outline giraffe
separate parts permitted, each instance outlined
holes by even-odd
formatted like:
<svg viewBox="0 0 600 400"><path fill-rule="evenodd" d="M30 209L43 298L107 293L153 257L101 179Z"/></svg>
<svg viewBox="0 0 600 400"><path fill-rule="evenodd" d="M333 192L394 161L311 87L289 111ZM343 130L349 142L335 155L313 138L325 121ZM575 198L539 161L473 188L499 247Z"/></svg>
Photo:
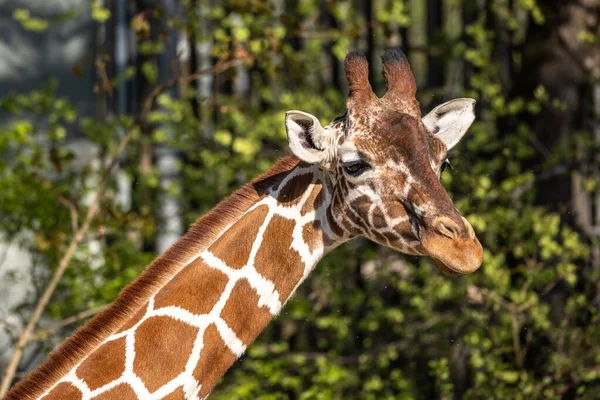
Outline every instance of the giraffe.
<svg viewBox="0 0 600 400"><path fill-rule="evenodd" d="M421 119L414 78L405 55L398 49L387 49L381 57L387 93L379 99L369 84L367 59L359 53L348 53L344 63L349 89L345 113L323 128L316 116L296 110L286 112L285 124L292 155L283 159L269 171L249 182L197 221L180 240L158 258L132 283L124 289L108 309L95 317L51 354L47 361L9 392L6 399L87 399L102 400L131 399L202 399L207 397L216 383L279 311L328 251L359 235L406 254L430 256L444 272L465 274L476 271L482 263L482 248L470 224L455 207L438 179L447 162L447 152L461 139L474 120L474 99L456 99L442 104Z"/></svg>

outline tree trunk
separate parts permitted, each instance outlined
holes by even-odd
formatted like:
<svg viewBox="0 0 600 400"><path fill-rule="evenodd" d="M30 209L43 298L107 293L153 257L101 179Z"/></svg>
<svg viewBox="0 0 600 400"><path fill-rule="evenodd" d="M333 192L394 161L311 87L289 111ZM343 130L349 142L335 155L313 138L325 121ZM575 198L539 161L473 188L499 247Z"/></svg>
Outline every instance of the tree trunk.
<svg viewBox="0 0 600 400"><path fill-rule="evenodd" d="M598 60L598 48L580 40L580 33L597 29L599 0L566 1L560 0L539 3L546 21L541 26L530 20L530 26L523 50L523 70L514 87L526 98L530 98L537 87L542 86L548 94L548 100L544 102L540 113L530 118L531 126L535 135L537 156L531 165L535 172L542 170L549 159L550 155L581 131L590 127L585 125L591 113L593 80ZM588 217L591 203L578 184L578 179L567 174L550 178L538 184L538 202L556 211L566 211L568 205L572 202L579 217L577 222L585 229L592 219Z"/></svg>

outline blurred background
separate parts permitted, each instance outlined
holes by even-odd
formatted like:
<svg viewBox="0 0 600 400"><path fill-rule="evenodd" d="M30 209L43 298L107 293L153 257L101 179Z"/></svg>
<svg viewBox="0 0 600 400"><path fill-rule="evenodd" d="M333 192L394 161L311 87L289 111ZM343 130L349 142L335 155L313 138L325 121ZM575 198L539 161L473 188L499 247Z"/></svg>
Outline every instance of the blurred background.
<svg viewBox="0 0 600 400"><path fill-rule="evenodd" d="M441 177L459 210L471 221L486 251L481 269L470 276L443 276L428 259L406 257L365 240L354 240L329 254L276 319L218 385L212 399L600 399L600 0L289 0L0 0L0 375L12 359L17 368L13 381L21 379L70 333L107 304L194 221L225 196L288 153L283 114L293 108L317 115L324 125L344 111L347 90L342 62L348 51L363 51L370 59L373 86L380 95L384 89L379 55L384 47L400 46L407 54L416 78L423 112L456 96L477 98L477 121L450 156L454 169ZM41 313L39 323L31 318L35 309ZM15 348L25 351L13 358Z"/></svg>

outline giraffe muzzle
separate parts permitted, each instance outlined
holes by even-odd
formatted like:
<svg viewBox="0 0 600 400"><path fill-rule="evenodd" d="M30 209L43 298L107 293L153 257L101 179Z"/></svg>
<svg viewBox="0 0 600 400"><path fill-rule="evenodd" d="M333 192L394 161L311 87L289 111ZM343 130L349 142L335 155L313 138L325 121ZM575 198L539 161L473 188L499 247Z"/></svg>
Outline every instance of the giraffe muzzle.
<svg viewBox="0 0 600 400"><path fill-rule="evenodd" d="M476 271L481 265L483 257L483 250L481 245L476 236L472 227L467 220L460 216L461 225L454 220L444 216L437 217L423 233L421 239L421 244L426 254L434 259L439 267L445 272L450 273L467 274Z"/></svg>

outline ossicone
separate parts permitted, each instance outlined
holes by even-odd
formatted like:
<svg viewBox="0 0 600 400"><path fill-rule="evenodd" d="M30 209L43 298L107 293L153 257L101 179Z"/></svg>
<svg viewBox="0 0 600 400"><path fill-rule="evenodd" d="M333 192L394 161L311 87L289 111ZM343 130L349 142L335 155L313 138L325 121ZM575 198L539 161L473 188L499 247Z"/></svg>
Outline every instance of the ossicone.
<svg viewBox="0 0 600 400"><path fill-rule="evenodd" d="M383 73L386 83L386 97L397 96L415 96L416 92L416 82L407 58L405 54L398 48L390 48L385 50L381 57L383 66Z"/></svg>
<svg viewBox="0 0 600 400"><path fill-rule="evenodd" d="M369 67L367 59L363 54L356 52L351 52L346 57L344 63L345 71L349 86L348 107L363 103L367 103L377 98L377 97L373 91L369 81Z"/></svg>

